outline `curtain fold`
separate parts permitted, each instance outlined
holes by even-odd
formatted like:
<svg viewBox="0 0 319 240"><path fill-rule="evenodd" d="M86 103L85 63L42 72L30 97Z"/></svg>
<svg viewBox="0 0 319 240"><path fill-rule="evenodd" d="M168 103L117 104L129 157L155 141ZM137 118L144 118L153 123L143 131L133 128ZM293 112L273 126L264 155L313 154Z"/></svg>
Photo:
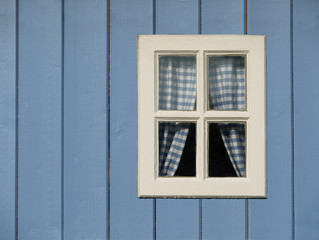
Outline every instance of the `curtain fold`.
<svg viewBox="0 0 319 240"><path fill-rule="evenodd" d="M245 57L239 56L214 56L209 58L209 108L212 110L245 110ZM245 145L246 143L245 136L245 123L218 123L224 144L235 171L238 177L246 177Z"/></svg>
<svg viewBox="0 0 319 240"><path fill-rule="evenodd" d="M159 110L194 110L196 103L196 56L161 56L159 59ZM189 130L189 123L175 122L161 122L159 125L159 176L174 176L179 164L183 151Z"/></svg>

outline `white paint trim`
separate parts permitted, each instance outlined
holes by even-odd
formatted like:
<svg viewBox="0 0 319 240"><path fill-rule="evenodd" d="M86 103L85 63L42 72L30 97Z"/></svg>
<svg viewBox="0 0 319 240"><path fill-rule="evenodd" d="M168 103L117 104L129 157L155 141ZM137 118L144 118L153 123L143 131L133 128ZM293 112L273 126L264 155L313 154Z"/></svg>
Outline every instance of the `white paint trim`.
<svg viewBox="0 0 319 240"><path fill-rule="evenodd" d="M139 35L138 40L138 166L138 197L207 198L263 198L267 197L266 170L266 51L265 36L241 35ZM246 122L246 178L207 178L207 122ZM195 111L165 111L157 109L158 96L158 79L157 60L159 55L197 55L197 98ZM235 55L246 56L246 111L207 111L207 104L207 72L207 57L212 55ZM158 177L157 155L158 151L157 136L158 132L157 121L185 121L196 122L197 149L196 154L196 177Z"/></svg>

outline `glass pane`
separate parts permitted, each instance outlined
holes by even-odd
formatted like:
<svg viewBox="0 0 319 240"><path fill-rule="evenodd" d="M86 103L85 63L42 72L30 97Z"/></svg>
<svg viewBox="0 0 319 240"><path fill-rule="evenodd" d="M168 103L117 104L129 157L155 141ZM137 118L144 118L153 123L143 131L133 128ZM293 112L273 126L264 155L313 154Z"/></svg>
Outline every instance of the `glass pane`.
<svg viewBox="0 0 319 240"><path fill-rule="evenodd" d="M196 106L196 56L159 56L159 99L158 110L195 110Z"/></svg>
<svg viewBox="0 0 319 240"><path fill-rule="evenodd" d="M209 110L246 110L245 83L245 56L210 56L208 59L208 64L209 98L208 102Z"/></svg>
<svg viewBox="0 0 319 240"><path fill-rule="evenodd" d="M196 176L196 123L174 122L160 122L159 125L159 176Z"/></svg>
<svg viewBox="0 0 319 240"><path fill-rule="evenodd" d="M245 123L209 123L209 166L208 173L209 177L246 177L246 142Z"/></svg>

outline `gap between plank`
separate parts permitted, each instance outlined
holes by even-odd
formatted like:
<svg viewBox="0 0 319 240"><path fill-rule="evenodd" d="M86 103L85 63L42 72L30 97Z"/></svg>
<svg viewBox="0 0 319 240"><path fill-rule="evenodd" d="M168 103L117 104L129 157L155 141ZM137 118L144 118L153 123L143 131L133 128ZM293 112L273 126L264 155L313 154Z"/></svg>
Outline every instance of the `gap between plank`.
<svg viewBox="0 0 319 240"><path fill-rule="evenodd" d="M107 111L107 142L107 152L108 150L107 159L107 175L108 181L106 194L107 194L106 198L108 202L107 209L108 209L108 213L106 217L107 219L108 225L106 231L107 239L111 240L110 239L110 233L111 229L110 220L110 210L111 212L110 205L110 176L111 172L110 167L110 99L111 79L110 75L111 69L110 71L111 59L110 45L111 39L111 0L107 0L107 8L106 10L107 14L106 18L107 22L107 29L108 33L107 42L107 55L108 60L107 65L107 74L108 84L107 95L108 93L107 100L108 98L107 104L108 102Z"/></svg>
<svg viewBox="0 0 319 240"><path fill-rule="evenodd" d="M15 102L16 100L15 107L15 116L15 127L16 131L15 140L15 181L16 181L15 186L15 239L18 240L18 216L19 210L18 197L19 189L18 184L19 180L18 175L19 177L19 150L19 98L19 0L16 0L15 4L16 8L16 19L15 28L16 26L15 32L16 30L16 43L15 41L16 47L16 57L15 61L16 67L15 72L16 70L16 91Z"/></svg>

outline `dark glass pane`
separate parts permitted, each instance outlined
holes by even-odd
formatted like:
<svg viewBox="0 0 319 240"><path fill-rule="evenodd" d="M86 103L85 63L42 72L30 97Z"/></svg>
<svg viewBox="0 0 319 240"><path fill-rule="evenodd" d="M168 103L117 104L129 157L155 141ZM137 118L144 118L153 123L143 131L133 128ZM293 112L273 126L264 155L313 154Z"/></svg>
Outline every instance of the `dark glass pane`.
<svg viewBox="0 0 319 240"><path fill-rule="evenodd" d="M209 165L208 173L209 177L245 177L246 173L245 140L245 123L209 123Z"/></svg>
<svg viewBox="0 0 319 240"><path fill-rule="evenodd" d="M190 176L194 177L196 174L196 123L174 122L160 122L159 125L159 176Z"/></svg>

